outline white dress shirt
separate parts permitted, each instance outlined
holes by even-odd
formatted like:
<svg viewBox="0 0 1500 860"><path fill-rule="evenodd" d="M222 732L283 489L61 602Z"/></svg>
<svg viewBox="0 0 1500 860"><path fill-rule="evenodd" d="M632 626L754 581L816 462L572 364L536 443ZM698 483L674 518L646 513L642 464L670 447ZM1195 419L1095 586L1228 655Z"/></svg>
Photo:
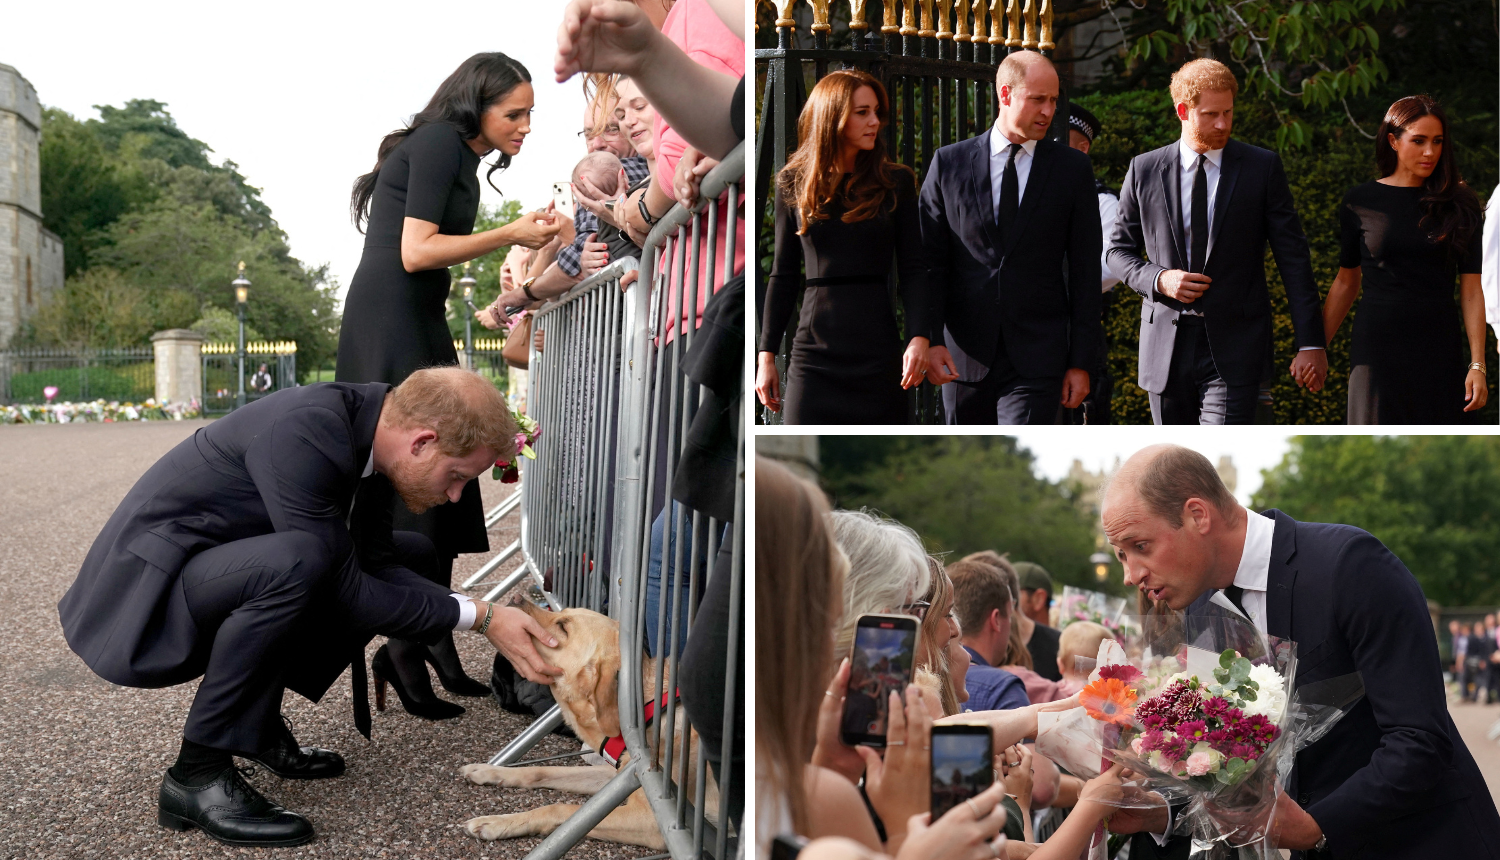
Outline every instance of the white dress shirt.
<svg viewBox="0 0 1500 860"><path fill-rule="evenodd" d="M1001 192L1004 174L1009 155L1009 148L1012 142L1001 132L998 118L992 130L990 148L990 172L993 210L998 221ZM1037 141L1027 140L1021 144L1022 149L1016 153L1015 164L1018 184L1017 189L1017 206L1024 197Z"/></svg>
<svg viewBox="0 0 1500 860"><path fill-rule="evenodd" d="M1181 164L1180 187L1184 248L1191 249L1193 232L1192 215L1193 184L1195 180L1197 161L1200 155L1183 140L1179 140L1179 152ZM1208 222L1204 228L1211 236L1217 187L1219 181L1224 149L1206 151L1204 167L1207 189Z"/></svg>
<svg viewBox="0 0 1500 860"><path fill-rule="evenodd" d="M1107 259L1108 245L1108 240L1112 233L1116 222L1119 205L1118 198L1113 194L1098 192L1098 199L1102 231L1105 238L1105 244L1104 249L1101 253L1101 286L1102 292L1108 292L1114 286L1121 282L1121 278L1113 273L1109 267Z"/></svg>
<svg viewBox="0 0 1500 860"><path fill-rule="evenodd" d="M459 603L460 617L454 629L458 631L468 630L473 627L477 614L476 605L471 598L457 593L449 594ZM360 478L369 478L374 472L373 446L371 454ZM351 507L346 523L352 522L353 503Z"/></svg>
<svg viewBox="0 0 1500 860"><path fill-rule="evenodd" d="M1247 526L1244 546L1233 584L1242 588L1241 601L1248 618L1262 635L1267 633L1266 613L1268 577L1274 533L1274 521L1251 511L1247 511ZM1210 601L1240 614L1239 610L1221 590L1212 597Z"/></svg>

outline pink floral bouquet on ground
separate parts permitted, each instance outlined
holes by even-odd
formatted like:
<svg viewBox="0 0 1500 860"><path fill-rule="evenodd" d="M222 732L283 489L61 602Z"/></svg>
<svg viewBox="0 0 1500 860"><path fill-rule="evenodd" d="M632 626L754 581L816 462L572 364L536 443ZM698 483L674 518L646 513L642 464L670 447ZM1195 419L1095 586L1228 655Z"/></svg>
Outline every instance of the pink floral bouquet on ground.
<svg viewBox="0 0 1500 860"><path fill-rule="evenodd" d="M516 457L511 460L496 460L491 477L504 483L516 483L519 479L519 458L523 456L535 460L537 455L534 447L541 435L541 429L535 420L525 415L512 413L512 417L516 422L519 429L515 437Z"/></svg>

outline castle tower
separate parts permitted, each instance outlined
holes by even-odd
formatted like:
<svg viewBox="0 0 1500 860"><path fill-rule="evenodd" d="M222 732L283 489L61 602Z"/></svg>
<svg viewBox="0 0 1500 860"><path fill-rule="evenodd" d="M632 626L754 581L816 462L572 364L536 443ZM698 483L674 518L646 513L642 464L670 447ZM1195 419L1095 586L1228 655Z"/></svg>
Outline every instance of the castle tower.
<svg viewBox="0 0 1500 860"><path fill-rule="evenodd" d="M62 239L42 226L39 149L41 108L35 88L14 68L0 63L0 349L4 349L22 323L54 291L62 287L64 276Z"/></svg>

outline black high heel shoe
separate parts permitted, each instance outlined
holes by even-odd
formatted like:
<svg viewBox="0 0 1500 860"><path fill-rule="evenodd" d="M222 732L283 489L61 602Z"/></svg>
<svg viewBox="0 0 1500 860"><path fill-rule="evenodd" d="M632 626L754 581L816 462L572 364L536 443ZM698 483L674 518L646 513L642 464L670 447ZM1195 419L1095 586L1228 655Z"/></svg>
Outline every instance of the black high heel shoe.
<svg viewBox="0 0 1500 860"><path fill-rule="evenodd" d="M461 706L439 699L431 689L426 674L425 663L418 663L426 689L423 696L421 691L408 688L397 671L387 645L382 645L371 661L371 669L374 676L376 711L385 711L385 686L388 682L395 690L403 707L408 713L431 720L449 719L461 715L466 709Z"/></svg>
<svg viewBox="0 0 1500 860"><path fill-rule="evenodd" d="M426 646L423 652L424 660L432 667L444 689L456 695L471 697L486 697L492 692L489 686L470 677L465 674L450 633L450 635L436 645Z"/></svg>

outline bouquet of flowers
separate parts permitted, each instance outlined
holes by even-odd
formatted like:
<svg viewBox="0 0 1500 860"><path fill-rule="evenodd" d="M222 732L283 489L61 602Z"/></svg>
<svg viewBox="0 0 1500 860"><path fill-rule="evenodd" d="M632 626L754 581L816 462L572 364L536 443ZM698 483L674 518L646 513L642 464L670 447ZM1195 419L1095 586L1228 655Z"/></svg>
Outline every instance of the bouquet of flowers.
<svg viewBox="0 0 1500 860"><path fill-rule="evenodd" d="M1193 860L1279 857L1268 838L1270 813L1290 773L1295 753L1323 736L1363 693L1358 674L1296 687L1296 643L1261 634L1240 616L1211 604L1205 613L1177 618L1157 616L1128 620L1141 634L1103 642L1090 683L1079 695L1080 707L1052 716L1040 714L1037 750L1080 776L1090 777L1117 761L1138 775L1119 807L1186 803L1174 818L1173 832L1194 836ZM1142 789L1154 795L1153 804L1141 803Z"/></svg>
<svg viewBox="0 0 1500 860"><path fill-rule="evenodd" d="M540 427L535 420L525 415L512 412L512 417L519 429L515 437L516 457L511 460L496 460L491 477L504 483L516 483L519 479L519 458L523 456L533 460L537 457L534 447L541 435Z"/></svg>
<svg viewBox="0 0 1500 860"><path fill-rule="evenodd" d="M200 406L196 400L186 403L158 404L151 398L140 404L99 400L88 402L51 402L57 390L49 386L43 393L51 392L47 404L0 405L0 424L58 423L63 424L82 422L114 423L118 422L152 420L182 420L200 417Z"/></svg>
<svg viewBox="0 0 1500 860"><path fill-rule="evenodd" d="M1111 596L1098 592L1064 585L1059 605L1058 628L1061 629L1076 621L1090 621L1101 625L1117 636L1122 632L1127 602L1124 598Z"/></svg>

